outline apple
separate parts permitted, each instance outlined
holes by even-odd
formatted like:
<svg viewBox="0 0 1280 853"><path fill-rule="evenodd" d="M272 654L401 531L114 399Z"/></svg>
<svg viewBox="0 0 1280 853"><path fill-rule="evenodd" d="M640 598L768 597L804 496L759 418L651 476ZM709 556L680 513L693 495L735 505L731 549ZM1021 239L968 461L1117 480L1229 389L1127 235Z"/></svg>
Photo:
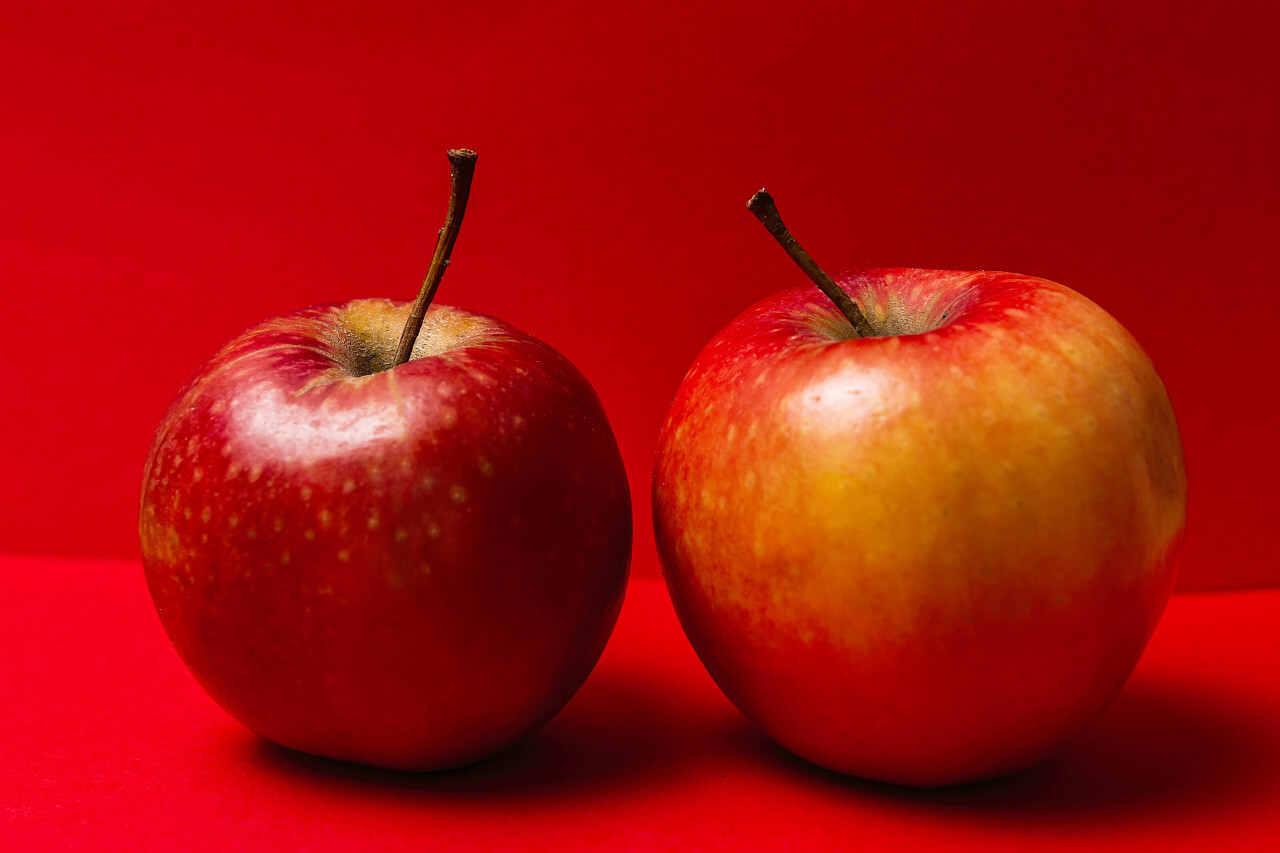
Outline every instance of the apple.
<svg viewBox="0 0 1280 853"><path fill-rule="evenodd" d="M1084 729L1120 690L1149 640L1171 593L1185 528L1188 486L1178 428L1164 385L1138 343L1114 318L1081 294L1044 279L1004 272L873 269L829 279L795 243L763 190L749 206L820 285L854 307L852 318L814 287L783 291L749 308L704 347L680 387L661 432L652 491L657 544L669 592L688 638L717 684L739 709L782 746L813 763L854 776L912 786L940 786L1007 775L1048 758Z"/></svg>
<svg viewBox="0 0 1280 853"><path fill-rule="evenodd" d="M450 212L417 304L374 298L309 308L263 323L227 344L189 379L159 425L144 469L139 530L146 578L164 628L184 662L211 697L244 725L278 744L315 755L402 770L442 769L472 762L499 750L549 720L586 680L611 634L625 593L632 537L630 496L621 457L600 401L583 375L556 350L501 321L458 308L427 305L441 279L465 206L475 154L455 150Z"/></svg>

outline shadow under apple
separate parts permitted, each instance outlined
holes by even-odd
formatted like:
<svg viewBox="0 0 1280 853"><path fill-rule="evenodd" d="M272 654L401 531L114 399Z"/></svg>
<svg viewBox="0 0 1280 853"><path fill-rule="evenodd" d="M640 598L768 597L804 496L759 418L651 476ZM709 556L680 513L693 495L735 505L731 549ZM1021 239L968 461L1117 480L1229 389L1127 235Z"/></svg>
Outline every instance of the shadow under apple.
<svg viewBox="0 0 1280 853"><path fill-rule="evenodd" d="M615 667L598 669L564 710L547 725L494 756L471 765L447 771L419 773L400 772L347 763L300 753L261 738L253 739L254 762L262 768L327 786L338 785L345 789L387 789L469 795L482 799L492 796L572 796L587 789L598 794L602 789L633 786L671 772L673 767L693 760L688 739L675 734L688 728L687 710L660 686L646 682L642 674Z"/></svg>
<svg viewBox="0 0 1280 853"><path fill-rule="evenodd" d="M757 730L734 730L733 739L751 738L749 747L779 772L804 785L842 789L859 797L875 798L883 805L900 804L905 810L944 813L951 819L1003 822L1047 828L1136 819L1144 815L1182 813L1216 814L1237 810L1267 775L1266 723L1251 717L1248 710L1217 702L1186 685L1155 681L1137 681L1130 683L1092 726L1054 759L1024 772L1000 779L938 789L914 789L852 778L818 767L784 750Z"/></svg>

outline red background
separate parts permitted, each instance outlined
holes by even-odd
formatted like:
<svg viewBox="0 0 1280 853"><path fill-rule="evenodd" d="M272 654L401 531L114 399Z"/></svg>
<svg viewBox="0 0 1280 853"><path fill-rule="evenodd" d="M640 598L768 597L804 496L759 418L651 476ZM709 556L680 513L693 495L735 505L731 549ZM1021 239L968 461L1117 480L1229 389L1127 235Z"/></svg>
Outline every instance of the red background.
<svg viewBox="0 0 1280 853"><path fill-rule="evenodd" d="M424 270L447 199L446 147L469 146L481 152L472 204L439 300L492 313L550 342L576 362L604 398L626 459L637 513L636 573L656 574L647 493L657 430L687 364L716 330L757 298L802 279L742 204L767 183L793 228L823 265L1007 269L1040 275L1076 287L1115 314L1145 345L1167 382L1184 430L1193 498L1183 589L1280 583L1280 565L1270 553L1280 471L1276 354L1266 328L1280 311L1277 15L1275 3L946 2L544 4L6 2L0 6L0 274L4 289L0 552L135 556L136 489L152 429L183 378L227 339L260 320L307 304L376 295L411 297Z"/></svg>
<svg viewBox="0 0 1280 853"><path fill-rule="evenodd" d="M1048 765L1005 781L920 793L837 777L785 755L730 706L695 660L656 577L647 492L657 430L683 373L703 342L748 304L801 278L742 205L764 183L801 239L829 269L891 265L1015 270L1059 280L1094 298L1137 334L1166 379L1184 430L1193 500L1181 589L1280 584L1274 541L1280 407L1270 326L1280 310L1279 13L1274 2L1109 2L599 3L189 3L0 1L0 528L0 835L16 848L264 845L548 847L861 847L1223 850L1275 844L1280 777L1276 590L1176 596L1129 686L1084 736ZM262 319L315 302L414 294L444 212L449 174L443 151L459 145L481 152L475 189L441 301L490 312L548 341L573 359L599 390L624 450L636 506L636 579L602 664L561 715L511 752L457 773L405 776L310 759L269 745L225 716L186 673L155 618L136 558L136 492L151 432L183 378L227 339Z"/></svg>

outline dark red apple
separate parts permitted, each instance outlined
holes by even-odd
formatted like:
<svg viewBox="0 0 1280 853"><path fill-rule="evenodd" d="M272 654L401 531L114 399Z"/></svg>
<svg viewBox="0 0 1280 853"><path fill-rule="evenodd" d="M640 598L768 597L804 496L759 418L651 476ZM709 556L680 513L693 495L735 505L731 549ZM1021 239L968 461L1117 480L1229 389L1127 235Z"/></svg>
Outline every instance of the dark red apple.
<svg viewBox="0 0 1280 853"><path fill-rule="evenodd" d="M779 744L824 767L872 779L922 787L1007 775L1049 757L1085 728L1120 690L1149 640L1170 594L1185 526L1188 489L1178 427L1163 383L1135 339L1098 305L1060 284L1013 273L886 269L847 274L836 286L796 246L765 195L752 206L817 281L852 308L852 317L813 287L782 292L748 309L704 348L681 385L661 434L653 486L656 535L666 581L685 632L712 676L731 700Z"/></svg>
<svg viewBox="0 0 1280 853"><path fill-rule="evenodd" d="M146 577L162 622L181 657L211 696L245 726L280 744L313 754L396 769L439 769L471 762L501 749L553 717L585 680L606 644L624 597L632 536L629 493L622 461L601 404L585 378L557 351L497 319L420 300L421 332L403 333L411 306L379 298L312 308L264 323L230 342L188 381L158 427L143 478L140 527ZM423 294L433 296L461 220L474 154L453 151L455 194ZM397 364L401 337L412 346L412 357Z"/></svg>

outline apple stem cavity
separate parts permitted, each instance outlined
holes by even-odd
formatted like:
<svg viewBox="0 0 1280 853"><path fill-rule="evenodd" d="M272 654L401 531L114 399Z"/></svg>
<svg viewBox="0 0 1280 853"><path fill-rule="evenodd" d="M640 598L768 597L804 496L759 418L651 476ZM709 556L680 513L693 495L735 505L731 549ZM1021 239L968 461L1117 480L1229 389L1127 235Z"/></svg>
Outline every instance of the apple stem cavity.
<svg viewBox="0 0 1280 853"><path fill-rule="evenodd" d="M444 224L438 233L437 244L430 264L399 340L393 366L401 365L409 360L428 309L440 284L444 273L450 262L450 256L462 223L473 177L477 156L476 152L466 149L452 149L446 152L451 165L451 184L448 208Z"/></svg>
<svg viewBox="0 0 1280 853"><path fill-rule="evenodd" d="M747 207L775 238L792 259L847 318L859 337L874 337L876 334L857 303L824 271L800 245L784 224L772 197L765 189L760 189L747 203Z"/></svg>

